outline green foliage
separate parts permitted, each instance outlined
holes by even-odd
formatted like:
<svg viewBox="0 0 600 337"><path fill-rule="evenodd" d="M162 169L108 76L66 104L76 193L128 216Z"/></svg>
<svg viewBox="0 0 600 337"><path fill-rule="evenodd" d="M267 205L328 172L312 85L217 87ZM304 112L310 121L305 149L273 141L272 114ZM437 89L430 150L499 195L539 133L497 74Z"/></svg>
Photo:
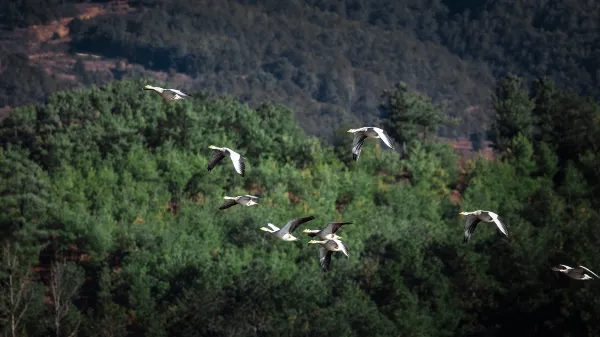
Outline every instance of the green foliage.
<svg viewBox="0 0 600 337"><path fill-rule="evenodd" d="M52 252L72 257L79 269L68 277L79 288L60 329L66 336L78 326L80 336L284 336L328 335L361 336L459 336L524 334L528 334L567 335L571 324L582 327L580 334L597 335L600 331L597 320L598 290L550 271L551 264L600 266L596 220L598 159L594 151L594 134L581 134L580 154L569 156L559 151L575 139L556 139L545 135L516 133L507 144L511 152L500 160L476 159L462 172L457 155L449 145L430 140L412 140L406 160L377 142L366 142L360 162L348 161L350 134L340 132L334 148L304 133L293 120L292 110L270 102L253 109L228 97L195 97L186 101L166 102L157 95L141 90L146 80L130 80L54 94L47 104L18 109L0 125L1 145L0 160L3 236L18 239L31 263L20 264L24 271L39 257L40 270L53 262ZM339 232L349 246L350 258L334 252L330 273L320 271L317 249L300 230L321 228L331 221L354 221ZM469 245L462 242L464 220L457 212L478 209L495 211L507 225L510 237L504 238L492 224L480 224ZM241 178L226 158L211 172L206 171L211 145L233 147L245 157L248 173ZM299 242L283 242L258 229L269 222L282 227L289 219L315 214L316 218L298 229ZM25 330L29 336L45 336L55 331L50 309L44 310L40 292L34 309L24 314L24 322L46 322ZM575 95L571 115L576 117L563 130L577 130L587 117L594 133L597 103ZM259 205L218 210L224 195L262 194ZM421 110L442 112L427 98L405 92L403 97L417 103L409 111L416 117ZM415 132L433 130L416 118L400 126ZM582 315L567 315L560 310L582 311ZM42 291L40 280L35 279L36 291ZM571 93L560 93L564 103Z"/></svg>
<svg viewBox="0 0 600 337"><path fill-rule="evenodd" d="M434 104L429 96L419 93L410 92L406 83L398 83L393 89L384 91L382 95L382 102L379 108L386 119L386 124L388 132L392 138L401 143L410 143L415 140L420 139L428 139L437 132L438 128L447 120L442 109L441 105Z"/></svg>
<svg viewBox="0 0 600 337"><path fill-rule="evenodd" d="M532 140L532 130L534 123L532 113L534 106L525 87L522 79L513 75L509 75L498 82L493 99L493 104L496 115L492 125L490 138L500 150L505 150L509 148L513 138L520 133L525 139Z"/></svg>
<svg viewBox="0 0 600 337"><path fill-rule="evenodd" d="M21 53L15 53L6 55L0 55L1 72L0 81L0 107L4 107L5 105L18 106L44 100L48 94L54 92L72 87L67 81L60 80L50 75L43 69L36 65L30 63L28 55ZM0 8L0 13L4 12Z"/></svg>

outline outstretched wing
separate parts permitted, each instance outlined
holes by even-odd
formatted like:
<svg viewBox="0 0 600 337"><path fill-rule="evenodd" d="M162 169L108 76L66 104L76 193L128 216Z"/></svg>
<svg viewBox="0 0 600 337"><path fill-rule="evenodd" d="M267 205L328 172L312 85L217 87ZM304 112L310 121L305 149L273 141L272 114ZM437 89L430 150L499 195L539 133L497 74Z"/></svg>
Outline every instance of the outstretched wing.
<svg viewBox="0 0 600 337"><path fill-rule="evenodd" d="M288 233L292 233L299 225L312 220L316 217L312 216L308 216L310 217L306 217L294 219L286 223L286 224L282 229L282 231Z"/></svg>
<svg viewBox="0 0 600 337"><path fill-rule="evenodd" d="M346 224L352 224L352 222L331 222L322 230L322 234L327 235L336 233L337 230L341 227Z"/></svg>
<svg viewBox="0 0 600 337"><path fill-rule="evenodd" d="M182 97L192 97L192 95L188 94L176 89L165 89L167 90Z"/></svg>
<svg viewBox="0 0 600 337"><path fill-rule="evenodd" d="M332 252L328 250L325 247L321 246L319 248L319 260L321 268L323 272L328 272L330 268Z"/></svg>
<svg viewBox="0 0 600 337"><path fill-rule="evenodd" d="M207 170L210 171L224 158L225 158L225 156L222 152L218 150L214 150L214 152L207 166Z"/></svg>
<svg viewBox="0 0 600 337"><path fill-rule="evenodd" d="M364 141L367 137L364 133L360 132L356 132L353 139L352 150L353 158L356 162L358 160L363 146L364 145Z"/></svg>
<svg viewBox="0 0 600 337"><path fill-rule="evenodd" d="M564 270L562 269L567 270L573 269L572 267L562 264L557 265L562 267L561 268L557 267L552 267L552 270L557 271Z"/></svg>
<svg viewBox="0 0 600 337"><path fill-rule="evenodd" d="M393 145L392 144L391 137L382 129L374 127L373 130L377 133L380 138L386 145L392 149L394 149Z"/></svg>
<svg viewBox="0 0 600 337"><path fill-rule="evenodd" d="M231 150L229 150L230 154L230 158L233 164L234 168L240 175L244 176L245 170L245 164L242 156L236 152Z"/></svg>
<svg viewBox="0 0 600 337"><path fill-rule="evenodd" d="M498 228L504 235L508 237L508 234L506 226L500 221L497 214L490 212L488 212L488 213L493 220L495 224L496 224Z"/></svg>
<svg viewBox="0 0 600 337"><path fill-rule="evenodd" d="M226 209L233 206L237 204L237 202L235 200L231 199L229 199L218 208L221 210Z"/></svg>
<svg viewBox="0 0 600 337"><path fill-rule="evenodd" d="M339 240L333 240L341 250L347 257L349 257L348 252L347 246L341 241Z"/></svg>
<svg viewBox="0 0 600 337"><path fill-rule="evenodd" d="M467 218L465 225L464 234L464 242L467 243L470 241L471 236L475 230L477 226L477 224L482 221L480 220L479 220L477 216L472 215L468 215Z"/></svg>
<svg viewBox="0 0 600 337"><path fill-rule="evenodd" d="M597 278L600 279L600 277L589 269L581 265L579 267L583 268L584 269L592 274Z"/></svg>

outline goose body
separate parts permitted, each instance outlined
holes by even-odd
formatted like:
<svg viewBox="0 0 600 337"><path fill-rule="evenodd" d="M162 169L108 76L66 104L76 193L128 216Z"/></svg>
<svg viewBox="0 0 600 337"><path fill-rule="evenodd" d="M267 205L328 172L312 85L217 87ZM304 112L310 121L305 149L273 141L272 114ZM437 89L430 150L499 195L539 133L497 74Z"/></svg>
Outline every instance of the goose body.
<svg viewBox="0 0 600 337"><path fill-rule="evenodd" d="M306 222L313 220L316 217L312 216L308 217L298 218L288 221L285 226L281 229L270 223L266 224L271 228L262 227L259 229L270 233L282 240L287 241L295 241L299 239L292 235L293 231L300 225Z"/></svg>
<svg viewBox="0 0 600 337"><path fill-rule="evenodd" d="M233 164L235 171L244 177L245 169L245 165L243 157L238 153L226 147L217 147L210 144L209 148L215 150L207 166L207 170L211 171L223 158L228 157L230 158Z"/></svg>
<svg viewBox="0 0 600 337"><path fill-rule="evenodd" d="M489 211L478 210L471 212L462 212L458 214L467 216L467 218L464 229L464 242L466 243L470 241L471 236L480 222L495 223L500 231L506 236L508 237L507 227L500 221L497 214Z"/></svg>
<svg viewBox="0 0 600 337"><path fill-rule="evenodd" d="M324 229L320 230L304 229L303 232L307 234L311 237L316 237L322 240L326 240L341 239L341 237L336 235L337 230L341 228L344 224L352 224L352 222L330 222Z"/></svg>
<svg viewBox="0 0 600 337"><path fill-rule="evenodd" d="M560 264L556 267L553 267L552 270L560 272L571 278L578 280L593 280L595 276L595 278L600 279L600 277L596 274L584 266L579 265L581 266L574 268L566 265ZM594 274L594 277L589 276Z"/></svg>
<svg viewBox="0 0 600 337"><path fill-rule="evenodd" d="M307 243L312 244L320 244L319 251L319 261L321 268L323 272L328 272L330 269L331 261L331 257L333 253L339 251L348 257L349 257L347 248L343 242L337 239L331 240L311 240Z"/></svg>
<svg viewBox="0 0 600 337"><path fill-rule="evenodd" d="M221 210L231 207L238 204L248 206L256 205L258 204L257 200L261 197L249 195L242 195L244 196L239 196L233 197L225 196L224 198L226 201L218 208Z"/></svg>
<svg viewBox="0 0 600 337"><path fill-rule="evenodd" d="M352 147L353 158L356 162L359 158L365 139L369 138L380 139L389 147L394 150L391 139L383 129L375 127L364 127L357 129L351 129L346 131L354 135Z"/></svg>
<svg viewBox="0 0 600 337"><path fill-rule="evenodd" d="M167 101L174 100L180 100L188 97L192 97L192 96L179 90L175 89L169 89L147 85L142 89L147 90L151 90L155 92L160 95L163 99Z"/></svg>

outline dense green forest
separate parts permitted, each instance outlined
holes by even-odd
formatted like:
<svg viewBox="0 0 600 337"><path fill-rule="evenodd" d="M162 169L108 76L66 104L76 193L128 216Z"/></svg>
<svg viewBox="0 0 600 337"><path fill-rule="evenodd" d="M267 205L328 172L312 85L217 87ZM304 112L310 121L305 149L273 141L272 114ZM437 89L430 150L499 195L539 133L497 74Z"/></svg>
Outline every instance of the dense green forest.
<svg viewBox="0 0 600 337"><path fill-rule="evenodd" d="M0 320L6 336L497 336L597 336L600 332L600 290L594 282L574 281L549 269L557 263L600 269L598 214L600 102L557 87L551 79L541 77L529 88L520 77L510 76L500 80L490 100L494 108L492 136L501 159L461 161L448 145L436 142L431 136L447 116L428 98L401 85L389 87L379 103L387 118L376 123L387 127L392 137L407 142L407 152L402 160L397 152L367 141L358 162L351 161L351 137L340 124L332 146L306 134L293 119L291 108L267 102L253 109L229 96L210 97L200 92L188 101L165 102L157 95L141 90L146 81L115 81L104 86L54 93L46 103L18 108L0 124L0 225L2 244ZM316 249L301 232L299 242L283 242L258 229L269 222L282 226L287 220L309 215L317 218L300 228L320 228L332 220L354 221L339 231L349 248L350 257L334 254L330 273L320 271ZM492 210L501 215L510 233L507 239L492 225L481 224L468 245L463 243L464 220L458 212L479 209ZM234 148L247 158L245 178L235 173L230 165L221 165L208 173L209 144ZM257 194L264 197L257 206L218 210L224 195ZM430 123L414 117L427 112Z"/></svg>

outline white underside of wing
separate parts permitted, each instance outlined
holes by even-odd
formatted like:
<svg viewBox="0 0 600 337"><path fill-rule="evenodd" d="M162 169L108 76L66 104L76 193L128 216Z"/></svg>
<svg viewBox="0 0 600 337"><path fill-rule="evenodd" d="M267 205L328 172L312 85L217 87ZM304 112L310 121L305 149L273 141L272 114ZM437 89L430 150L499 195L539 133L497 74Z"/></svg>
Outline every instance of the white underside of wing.
<svg viewBox="0 0 600 337"><path fill-rule="evenodd" d="M500 231L505 235L508 236L507 230L506 230L504 225L502 224L498 218L497 214L490 212L489 213L490 215Z"/></svg>
<svg viewBox="0 0 600 337"><path fill-rule="evenodd" d="M278 231L281 229L279 228L274 225L270 223L266 224L272 229L276 231Z"/></svg>
<svg viewBox="0 0 600 337"><path fill-rule="evenodd" d="M374 127L373 130L376 131L382 141L389 147L393 149L392 143L388 136L386 134L382 129Z"/></svg>
<svg viewBox="0 0 600 337"><path fill-rule="evenodd" d="M341 251L348 257L348 253L347 248L344 244L344 243L337 239L332 240L335 241L337 243L340 250Z"/></svg>
<svg viewBox="0 0 600 337"><path fill-rule="evenodd" d="M188 95L179 90L175 89L165 89L168 90L177 95L181 97L179 98L182 98L186 96L188 96Z"/></svg>
<svg viewBox="0 0 600 337"><path fill-rule="evenodd" d="M583 266L579 265L581 266L578 266L584 269L592 274L597 278L600 279L600 277L596 274L587 268Z"/></svg>
<svg viewBox="0 0 600 337"><path fill-rule="evenodd" d="M230 158L237 173L242 174L243 174L241 165L240 160L241 156L236 152L229 149L230 153Z"/></svg>
<svg viewBox="0 0 600 337"><path fill-rule="evenodd" d="M571 267L563 264L559 264L559 266L561 266L569 270L570 269L574 269Z"/></svg>

